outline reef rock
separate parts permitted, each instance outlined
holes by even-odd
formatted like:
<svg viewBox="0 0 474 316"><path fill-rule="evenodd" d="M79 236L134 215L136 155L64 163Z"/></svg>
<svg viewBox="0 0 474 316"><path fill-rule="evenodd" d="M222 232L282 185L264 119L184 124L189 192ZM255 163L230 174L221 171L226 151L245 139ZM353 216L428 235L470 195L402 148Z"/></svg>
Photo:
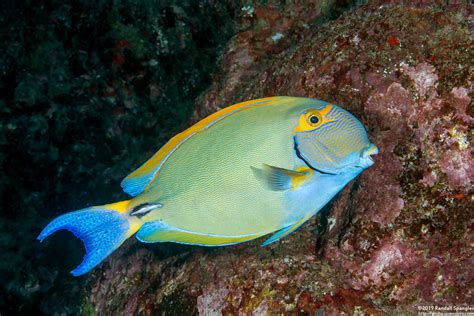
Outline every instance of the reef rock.
<svg viewBox="0 0 474 316"><path fill-rule="evenodd" d="M358 116L368 128L371 140L381 149L375 165L346 187L333 202L299 230L283 240L262 249L259 241L228 247L211 249L194 247L161 245L138 245L131 240L94 272L89 285L91 289L84 307L101 311L152 314L157 311L169 314L196 313L211 315L230 313L253 314L326 311L329 315L342 313L416 313L419 306L473 306L474 258L474 215L472 183L474 176L472 141L473 50L472 25L468 23L472 8L462 2L446 6L424 1L422 5L410 5L384 1L366 4L322 25L309 23L315 16L288 17L268 6L248 8L240 23L250 23L251 27L241 31L230 41L221 59L221 66L210 89L198 99L195 119L201 118L223 107L248 99L277 95L305 96L329 101L343 106Z"/></svg>

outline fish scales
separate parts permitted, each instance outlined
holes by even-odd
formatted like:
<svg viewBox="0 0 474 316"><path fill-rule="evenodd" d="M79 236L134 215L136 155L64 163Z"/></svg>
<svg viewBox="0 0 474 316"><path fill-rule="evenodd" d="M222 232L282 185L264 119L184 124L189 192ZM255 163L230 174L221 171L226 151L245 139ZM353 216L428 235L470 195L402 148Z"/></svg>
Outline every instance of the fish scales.
<svg viewBox="0 0 474 316"><path fill-rule="evenodd" d="M156 219L161 219L167 223L187 230L218 234L233 235L252 234L273 231L285 223L281 215L287 212L283 207L284 193L266 190L253 175L250 166L259 167L264 163L291 169L296 167L297 159L292 138L280 132L285 129L291 134L294 118L288 113L302 111L303 104L290 104L286 107L277 106L278 110L271 111L272 103L240 111L222 120L192 137L179 147L163 165L158 176L142 198L158 201L164 205Z"/></svg>

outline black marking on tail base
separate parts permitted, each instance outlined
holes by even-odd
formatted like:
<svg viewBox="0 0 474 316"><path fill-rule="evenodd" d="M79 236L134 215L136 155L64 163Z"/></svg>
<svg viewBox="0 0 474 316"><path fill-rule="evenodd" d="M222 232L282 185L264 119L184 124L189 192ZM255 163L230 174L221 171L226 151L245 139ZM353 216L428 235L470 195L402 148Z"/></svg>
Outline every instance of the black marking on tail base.
<svg viewBox="0 0 474 316"><path fill-rule="evenodd" d="M160 203L153 204L147 203L143 203L133 208L131 212L130 211L130 216L135 216L139 218L141 218L146 215L153 210L158 208L162 208L164 206Z"/></svg>

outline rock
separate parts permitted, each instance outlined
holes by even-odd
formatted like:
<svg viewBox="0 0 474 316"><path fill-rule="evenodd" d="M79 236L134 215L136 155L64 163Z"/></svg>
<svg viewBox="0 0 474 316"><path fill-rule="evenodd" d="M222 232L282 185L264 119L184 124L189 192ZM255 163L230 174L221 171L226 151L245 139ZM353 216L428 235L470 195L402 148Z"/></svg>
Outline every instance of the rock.
<svg viewBox="0 0 474 316"><path fill-rule="evenodd" d="M221 59L221 70L215 74L211 88L197 100L195 119L201 118L225 106L253 98L276 95L306 96L329 101L343 106L358 116L368 128L371 139L380 149L375 165L346 187L333 202L299 230L278 243L262 249L259 241L223 248L178 247L166 245L137 245L131 240L95 271L90 283L91 291L87 301L98 310L140 312L144 314L162 313L249 314L300 312L312 314L323 311L329 314L351 313L417 313L417 305L472 305L474 213L472 183L474 176L472 141L472 81L474 50L467 20L472 8L462 3L444 6L428 1L416 6L376 1L344 14L339 18L324 25L310 25L311 15L304 24L295 16L284 19L273 9L259 7L241 21L243 26L249 18L262 23L240 32L231 40Z"/></svg>

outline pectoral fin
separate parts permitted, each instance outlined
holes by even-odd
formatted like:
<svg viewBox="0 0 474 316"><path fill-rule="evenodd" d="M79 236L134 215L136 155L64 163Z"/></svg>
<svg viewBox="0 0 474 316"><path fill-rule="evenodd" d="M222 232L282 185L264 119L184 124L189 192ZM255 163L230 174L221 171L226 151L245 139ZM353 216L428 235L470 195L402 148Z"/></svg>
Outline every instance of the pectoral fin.
<svg viewBox="0 0 474 316"><path fill-rule="evenodd" d="M251 168L254 173L255 177L261 181L267 188L273 191L283 191L297 188L311 176L313 175L313 171L309 168L305 167L298 167L296 171L272 166L264 164L262 170L251 166Z"/></svg>

